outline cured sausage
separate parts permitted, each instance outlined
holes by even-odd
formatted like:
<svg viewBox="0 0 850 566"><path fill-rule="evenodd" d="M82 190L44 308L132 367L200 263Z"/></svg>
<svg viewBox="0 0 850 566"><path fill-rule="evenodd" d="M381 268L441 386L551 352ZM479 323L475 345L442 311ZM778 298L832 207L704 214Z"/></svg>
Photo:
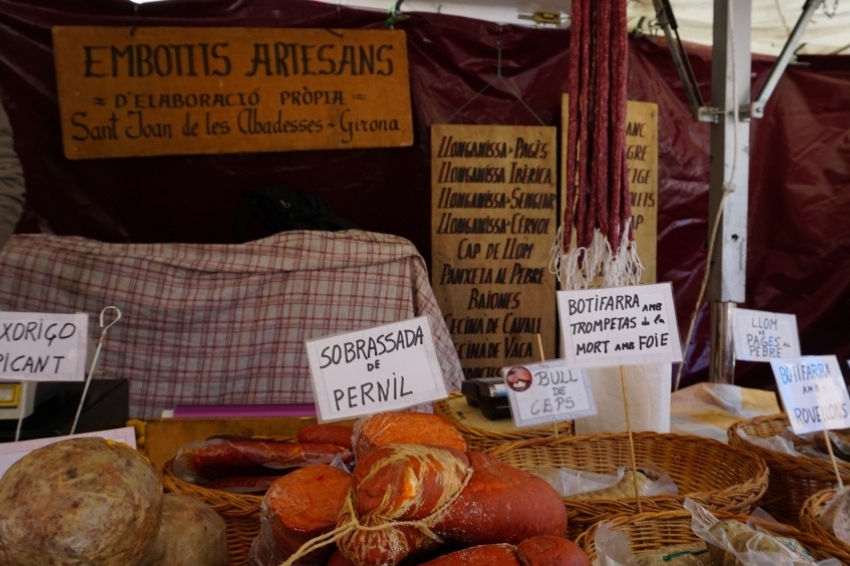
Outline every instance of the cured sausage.
<svg viewBox="0 0 850 566"><path fill-rule="evenodd" d="M468 566L475 565L500 566L591 566L590 561L586 553L574 543L562 537L556 536L544 535L529 538L517 545L503 543L475 546L452 552L438 558L421 563L421 566Z"/></svg>
<svg viewBox="0 0 850 566"><path fill-rule="evenodd" d="M562 498L554 488L542 478L511 466L492 456L477 452L467 452L473 472L469 482L435 526L435 530L448 541L466 545L475 545L499 543L517 544L529 537L543 535L564 535L567 527L567 515Z"/></svg>
<svg viewBox="0 0 850 566"><path fill-rule="evenodd" d="M590 560L586 553L575 543L563 537L545 535L528 538L517 545L517 552L523 566L591 566Z"/></svg>
<svg viewBox="0 0 850 566"><path fill-rule="evenodd" d="M267 490L281 475L275 475L273 476L233 476L220 478L203 485L208 489L215 489L231 493L244 494L264 494Z"/></svg>
<svg viewBox="0 0 850 566"><path fill-rule="evenodd" d="M357 566L378 565L396 565L407 556L434 549L441 541L427 534L428 518L458 494L471 471L466 453L453 449L414 444L389 444L376 447L359 459L352 476L352 508L341 509L338 526L351 529L337 541L337 545L348 560ZM366 528L355 528L355 523Z"/></svg>
<svg viewBox="0 0 850 566"><path fill-rule="evenodd" d="M545 480L511 466L491 456L476 452L461 452L455 449L422 445L403 445L391 444L374 448L358 461L352 480L352 509L342 508L338 526L351 529L336 542L345 557L356 566L395 566L405 558L447 544L466 546L503 543L516 544L531 536L544 535L561 535L566 531L567 517L562 498Z"/></svg>
<svg viewBox="0 0 850 566"><path fill-rule="evenodd" d="M322 423L306 425L297 431L297 442L304 443L314 443L338 445L352 450L352 438L354 431L354 425L347 425Z"/></svg>
<svg viewBox="0 0 850 566"><path fill-rule="evenodd" d="M353 449L358 459L369 450L377 446L388 444L420 444L453 448L465 452L468 447L465 439L453 424L443 417L435 414L399 411L379 413L359 420L354 425Z"/></svg>
<svg viewBox="0 0 850 566"><path fill-rule="evenodd" d="M184 445L174 459L174 472L179 478L192 483L203 483L225 477L267 475L276 471L282 472L287 469L317 464L328 464L338 461L347 463L351 461L352 455L350 451L340 446L328 444L304 444L281 440L234 436L211 437L204 441Z"/></svg>
<svg viewBox="0 0 850 566"><path fill-rule="evenodd" d="M255 556L270 557L274 564L279 564L293 555L306 543L334 528L341 508L350 488L352 478L348 472L329 465L314 465L296 469L289 474L280 478L270 486L263 499L260 509L260 533L251 550ZM303 566L324 566L335 550L331 544L316 549L298 558L296 563Z"/></svg>
<svg viewBox="0 0 850 566"><path fill-rule="evenodd" d="M422 564L422 566L469 566L473 565L502 566L523 566L517 556L516 548L509 544L491 544L466 548L445 555Z"/></svg>

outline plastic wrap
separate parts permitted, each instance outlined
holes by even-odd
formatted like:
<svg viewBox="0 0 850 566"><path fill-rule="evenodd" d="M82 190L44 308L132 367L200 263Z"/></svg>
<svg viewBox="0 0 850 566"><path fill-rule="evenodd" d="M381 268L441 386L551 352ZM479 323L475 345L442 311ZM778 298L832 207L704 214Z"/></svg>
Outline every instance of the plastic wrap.
<svg viewBox="0 0 850 566"><path fill-rule="evenodd" d="M202 485L217 479L239 476L263 476L274 475L276 471L280 475L295 468L317 464L349 465L353 463L353 457L351 451L340 446L328 444L304 444L287 441L252 437L230 436L221 436L187 443L181 447L174 459L173 467L175 475L186 482Z"/></svg>
<svg viewBox="0 0 850 566"><path fill-rule="evenodd" d="M435 414L405 411L379 413L359 419L355 422L353 432L353 444L355 454L358 458L376 446L391 444L419 444L446 447L464 451L468 448L466 440L454 425L443 417Z"/></svg>
<svg viewBox="0 0 850 566"><path fill-rule="evenodd" d="M156 539L160 527L163 490L159 476L145 458L128 445L95 437L62 440L31 452L13 464L0 480L0 565L37 566L48 564L59 566L137 566Z"/></svg>
<svg viewBox="0 0 850 566"><path fill-rule="evenodd" d="M252 562L257 565L278 565L294 556L307 543L333 529L336 525L340 510L351 488L351 477L348 472L329 465L318 464L297 469L273 483L266 492L260 507L260 532L252 543L250 554ZM292 565L299 566L324 566L336 548L333 544L327 544L296 558Z"/></svg>
<svg viewBox="0 0 850 566"><path fill-rule="evenodd" d="M608 522L601 522L597 528L594 538L599 566L714 566L704 542L685 544L673 544L659 549L643 550L636 554L631 548L629 537L621 531L611 530Z"/></svg>
<svg viewBox="0 0 850 566"><path fill-rule="evenodd" d="M301 443L313 443L332 444L341 446L352 450L354 429L353 425L322 423L308 424L299 429L297 433L297 440Z"/></svg>
<svg viewBox="0 0 850 566"><path fill-rule="evenodd" d="M212 507L200 499L180 494L166 493L163 498L162 513L162 520L157 538L140 566L229 566L229 555L225 522Z"/></svg>
<svg viewBox="0 0 850 566"><path fill-rule="evenodd" d="M841 429L837 430L828 430L826 435L832 447L834 455L838 458L845 461L850 460L850 430L846 429ZM828 451L826 444L826 440L823 433L815 433L813 439L817 446L823 450Z"/></svg>
<svg viewBox="0 0 850 566"><path fill-rule="evenodd" d="M271 485L284 474L261 476L233 476L220 478L204 484L204 488L217 490L235 494L264 494Z"/></svg>
<svg viewBox="0 0 850 566"><path fill-rule="evenodd" d="M850 487L846 487L837 491L821 511L817 521L829 532L845 543L850 544Z"/></svg>
<svg viewBox="0 0 850 566"><path fill-rule="evenodd" d="M694 533L705 541L715 566L811 566L816 564L820 566L838 566L842 563L834 559L819 561L813 558L801 544L792 538L771 533L762 526L772 521L768 515L760 511L758 524L752 526L733 519L719 520L709 511L691 499L685 499L685 508L691 512Z"/></svg>
<svg viewBox="0 0 850 566"><path fill-rule="evenodd" d="M543 478L558 491L561 496L577 499L602 498L611 499L635 498L634 488L635 476L631 469L621 466L615 474L603 474L567 468L556 468L540 467L535 470L535 475ZM637 477L638 489L641 496L672 495L678 494L678 489L670 476L656 465L649 463L637 468Z"/></svg>

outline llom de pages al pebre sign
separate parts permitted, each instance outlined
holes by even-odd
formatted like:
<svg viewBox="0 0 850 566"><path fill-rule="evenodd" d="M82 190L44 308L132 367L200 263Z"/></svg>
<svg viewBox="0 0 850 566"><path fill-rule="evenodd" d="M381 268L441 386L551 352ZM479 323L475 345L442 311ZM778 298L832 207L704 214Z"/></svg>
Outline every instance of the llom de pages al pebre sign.
<svg viewBox="0 0 850 566"><path fill-rule="evenodd" d="M109 157L410 146L413 139L406 38L404 31L258 28L102 27L74 26L52 28L64 150L69 159Z"/></svg>

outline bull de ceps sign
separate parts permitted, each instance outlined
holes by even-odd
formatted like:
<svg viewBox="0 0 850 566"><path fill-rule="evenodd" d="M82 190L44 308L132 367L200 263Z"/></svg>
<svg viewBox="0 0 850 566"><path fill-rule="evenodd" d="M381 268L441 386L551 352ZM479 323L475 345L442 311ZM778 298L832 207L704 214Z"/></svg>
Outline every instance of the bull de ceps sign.
<svg viewBox="0 0 850 566"><path fill-rule="evenodd" d="M64 152L69 159L111 157L411 146L413 138L406 40L403 30L381 30L250 28L114 27L64 26L52 28Z"/></svg>

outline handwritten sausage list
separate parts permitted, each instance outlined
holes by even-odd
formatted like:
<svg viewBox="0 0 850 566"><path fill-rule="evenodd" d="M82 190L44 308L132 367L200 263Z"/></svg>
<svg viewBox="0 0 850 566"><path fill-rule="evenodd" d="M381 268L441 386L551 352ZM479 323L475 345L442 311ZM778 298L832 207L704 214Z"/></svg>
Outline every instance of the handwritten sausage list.
<svg viewBox="0 0 850 566"><path fill-rule="evenodd" d="M657 104L629 100L627 108L626 139L626 153L632 214L631 219L633 233L644 268L642 283L651 283L656 280L658 188Z"/></svg>
<svg viewBox="0 0 850 566"><path fill-rule="evenodd" d="M447 325L455 343L466 378L498 376L502 367L508 364L539 361L541 356L537 343L538 334L550 356L554 355L554 276L548 272L548 253L556 231L556 152L554 127L456 126L439 125L432 127L432 283Z"/></svg>

